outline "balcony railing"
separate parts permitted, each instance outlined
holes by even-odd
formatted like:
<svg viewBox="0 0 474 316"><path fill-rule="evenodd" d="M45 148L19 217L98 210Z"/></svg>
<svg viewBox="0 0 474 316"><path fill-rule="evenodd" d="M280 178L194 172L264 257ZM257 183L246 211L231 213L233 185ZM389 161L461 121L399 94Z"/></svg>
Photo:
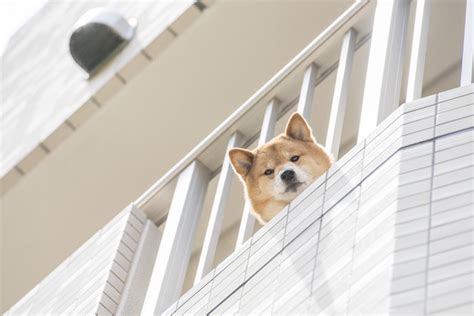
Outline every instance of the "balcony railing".
<svg viewBox="0 0 474 316"><path fill-rule="evenodd" d="M159 313L180 296L200 216L210 180L218 176L218 184L216 189L195 279L197 283L212 269L223 222L225 208L228 201L231 183L234 175L226 155L228 149L235 146L246 147L263 144L273 137L278 120L294 109L310 120L315 97L315 89L334 73L335 80L326 138L323 143L336 158L340 156L343 130L350 91L356 86L363 90L357 139L362 140L385 118L400 105L403 75L407 75L405 101L414 101L422 96L424 69L427 50L432 1L419 0L412 4L409 0L386 0L377 2L361 0L352 5L207 137L134 202L135 206L145 211L156 224L166 223L146 295L142 312L146 314ZM466 6L460 87L473 83L474 5L472 0L468 0ZM351 79L355 53L370 40L370 50L367 60L367 72L364 84L359 87ZM239 248L254 232L255 220L249 213L250 206L246 204L243 210L235 249ZM409 23L413 19L413 25L410 57L408 64L403 61L407 45Z"/></svg>

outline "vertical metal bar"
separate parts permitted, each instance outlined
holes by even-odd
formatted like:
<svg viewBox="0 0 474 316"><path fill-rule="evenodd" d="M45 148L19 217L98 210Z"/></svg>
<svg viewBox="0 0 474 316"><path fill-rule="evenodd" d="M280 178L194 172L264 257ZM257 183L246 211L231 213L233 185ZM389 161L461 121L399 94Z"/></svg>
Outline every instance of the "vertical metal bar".
<svg viewBox="0 0 474 316"><path fill-rule="evenodd" d="M463 53L462 57L461 80L461 86L469 85L474 82L474 0L466 0L466 6L465 27L464 34Z"/></svg>
<svg viewBox="0 0 474 316"><path fill-rule="evenodd" d="M262 125L262 127L258 143L258 147L264 144L271 139L274 135L274 131L279 109L279 101L275 98L269 102L266 108ZM255 218L250 212L251 207L250 203L246 200L245 204L236 244L236 249L240 247L253 233L255 225Z"/></svg>
<svg viewBox="0 0 474 316"><path fill-rule="evenodd" d="M221 229L222 223L224 216L225 207L228 197L234 173L232 169L230 161L227 154L227 151L235 147L240 146L242 139L241 133L236 132L230 137L221 170L215 195L204 241L196 274L194 284L198 283L212 268L213 263Z"/></svg>
<svg viewBox="0 0 474 316"><path fill-rule="evenodd" d="M297 112L303 115L303 116L309 123L310 119L311 111L313 102L315 86L316 78L318 71L318 66L313 63L307 67L305 71L297 108Z"/></svg>
<svg viewBox="0 0 474 316"><path fill-rule="evenodd" d="M147 315L159 314L164 310L172 303L179 298L187 269L192 248L195 234L207 188L210 177L210 171L198 161L193 161L180 175L175 190L163 235L146 293L142 314Z"/></svg>
<svg viewBox="0 0 474 316"><path fill-rule="evenodd" d="M423 80L428 38L429 24L429 18L431 10L432 0L417 0L416 7L416 14L415 19L411 53L407 89L406 102L411 102L422 97Z"/></svg>
<svg viewBox="0 0 474 316"><path fill-rule="evenodd" d="M368 64L359 128L358 141L362 141L381 121L398 107L399 103L400 90L402 75L407 23L408 19L410 2L409 0L384 0L382 1L377 1Z"/></svg>
<svg viewBox="0 0 474 316"><path fill-rule="evenodd" d="M350 29L345 35L343 40L336 78L335 87L331 110L329 122L327 138L325 143L326 147L332 154L335 159L338 157L344 118L347 102L347 97L349 89L350 78L352 69L352 65L355 47L355 41L358 33L353 29Z"/></svg>

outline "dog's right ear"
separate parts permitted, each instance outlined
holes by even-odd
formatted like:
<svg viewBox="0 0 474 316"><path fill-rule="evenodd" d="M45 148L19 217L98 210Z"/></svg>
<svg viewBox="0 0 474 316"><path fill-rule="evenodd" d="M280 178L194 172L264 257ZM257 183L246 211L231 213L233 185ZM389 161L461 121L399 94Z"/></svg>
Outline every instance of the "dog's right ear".
<svg viewBox="0 0 474 316"><path fill-rule="evenodd" d="M240 176L245 177L248 173L250 169L254 159L254 154L250 151L245 149L239 148L234 148L228 151L229 158L235 172L239 174Z"/></svg>

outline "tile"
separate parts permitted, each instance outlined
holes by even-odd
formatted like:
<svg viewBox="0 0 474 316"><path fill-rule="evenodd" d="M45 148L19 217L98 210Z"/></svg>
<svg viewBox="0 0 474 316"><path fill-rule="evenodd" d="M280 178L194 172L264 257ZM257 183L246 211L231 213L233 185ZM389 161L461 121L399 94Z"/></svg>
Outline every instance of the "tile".
<svg viewBox="0 0 474 316"><path fill-rule="evenodd" d="M474 143L472 142L469 142L462 144L446 149L437 151L435 154L435 163L438 164L444 162L448 162L456 158L463 157L467 155L472 155L474 152Z"/></svg>
<svg viewBox="0 0 474 316"><path fill-rule="evenodd" d="M459 131L465 129L474 127L474 116L468 116L470 117L466 117L453 121L452 121L437 125L435 129L435 136L437 137L445 135L451 133Z"/></svg>
<svg viewBox="0 0 474 316"><path fill-rule="evenodd" d="M474 130L468 130L462 132L447 136L436 139L435 142L436 151L440 151L461 145L474 142Z"/></svg>
<svg viewBox="0 0 474 316"><path fill-rule="evenodd" d="M428 269L428 282L433 283L448 279L454 278L461 275L465 275L474 272L474 258L471 257L466 259L451 263L447 265L440 266L436 268Z"/></svg>
<svg viewBox="0 0 474 316"><path fill-rule="evenodd" d="M362 177L363 179L367 177L368 176L388 159L397 152L400 148L402 144L402 138L398 138L392 142L384 151L379 154L377 154L375 158L369 161L369 160L364 159L364 164L363 168Z"/></svg>
<svg viewBox="0 0 474 316"><path fill-rule="evenodd" d="M43 144L51 151L52 151L59 147L68 137L72 135L73 131L69 126L64 123L63 123L51 134L43 141Z"/></svg>
<svg viewBox="0 0 474 316"><path fill-rule="evenodd" d="M118 76L113 76L110 80L95 93L94 98L103 106L114 96L115 96L118 91L123 88L124 84L121 80L116 77Z"/></svg>
<svg viewBox="0 0 474 316"><path fill-rule="evenodd" d="M474 178L474 162L473 160L473 165L468 167L455 170L451 171L452 172L436 175L433 179L433 187L436 188L443 186L444 186L472 178Z"/></svg>
<svg viewBox="0 0 474 316"><path fill-rule="evenodd" d="M459 247L467 245L471 245L474 244L474 235L473 231L467 231L465 232L461 232L457 234L441 239L436 240L431 242L430 247L430 253L433 254L441 253L450 249ZM473 229L474 231L474 226Z"/></svg>
<svg viewBox="0 0 474 316"><path fill-rule="evenodd" d="M422 108L409 112L405 113L403 116L403 125L406 125L410 123L417 122L417 124L422 124L423 120L429 117L434 117L435 113L435 106L430 106ZM428 125L431 126L434 121Z"/></svg>
<svg viewBox="0 0 474 316"><path fill-rule="evenodd" d="M428 244L429 241L428 236L428 229L420 231L419 231L409 234L405 234L401 236L397 236L395 240L395 251L397 251L410 248L415 246L419 246Z"/></svg>
<svg viewBox="0 0 474 316"><path fill-rule="evenodd" d="M264 250L261 251L257 254L255 256L251 256L249 260L246 275L246 280L250 277L280 252L283 246L283 238L277 240L273 245L273 243L266 246Z"/></svg>
<svg viewBox="0 0 474 316"><path fill-rule="evenodd" d="M432 213L434 214L447 211L468 205L474 203L473 191L469 191L464 193L459 194L435 201L432 204Z"/></svg>
<svg viewBox="0 0 474 316"><path fill-rule="evenodd" d="M90 119L93 115L97 113L99 109L98 105L94 102L95 101L90 99L85 103L75 112L69 117L68 121L72 123L75 128L76 126L76 128L81 126ZM69 130L70 129L72 128L68 126Z"/></svg>
<svg viewBox="0 0 474 316"><path fill-rule="evenodd" d="M404 124L403 126L403 130L402 135L407 135L422 131L423 130L434 127L435 118L434 116L430 116L430 117L425 118L408 123Z"/></svg>
<svg viewBox="0 0 474 316"><path fill-rule="evenodd" d="M454 221L441 225L432 227L431 230L430 238L432 241L447 237L464 231L472 230L473 226L473 218L469 219L463 219Z"/></svg>
<svg viewBox="0 0 474 316"><path fill-rule="evenodd" d="M410 275L425 272L427 263L427 258L420 258L422 259L417 259L396 264L393 268L393 280L400 278L406 277Z"/></svg>
<svg viewBox="0 0 474 316"><path fill-rule="evenodd" d="M385 227L393 227L395 222L396 204L392 203L389 207L385 207L381 208L379 212L369 221L363 226L358 223L357 231L355 240L356 244L371 233L375 231L379 225ZM376 235L372 234L376 240Z"/></svg>
<svg viewBox="0 0 474 316"><path fill-rule="evenodd" d="M239 266L242 262L243 261L247 261L250 250L249 249L251 240L247 240L238 250L235 251L225 259L217 266L215 270L216 278L219 278L221 273L225 270L230 271L237 266Z"/></svg>
<svg viewBox="0 0 474 316"><path fill-rule="evenodd" d="M406 315L422 315L424 312L424 305L425 307L424 301L417 301L409 304L405 304L396 306L391 306L390 309L390 315L401 315L399 316Z"/></svg>
<svg viewBox="0 0 474 316"><path fill-rule="evenodd" d="M154 59L156 58L174 41L175 37L170 31L166 30L165 30L159 34L144 50L146 54L150 56Z"/></svg>
<svg viewBox="0 0 474 316"><path fill-rule="evenodd" d="M209 282L207 284L201 287L196 291L193 291L192 296L182 297L178 300L178 311L181 311L183 313L189 313L191 309L195 310L201 308L203 304L207 304L209 300L210 292L212 284L213 283Z"/></svg>
<svg viewBox="0 0 474 316"><path fill-rule="evenodd" d="M398 195L398 199L402 199L406 197L409 197L415 194L418 194L432 190L431 189L431 179L425 179L427 180L423 180L399 186Z"/></svg>
<svg viewBox="0 0 474 316"><path fill-rule="evenodd" d="M17 166L25 173L31 172L41 161L41 160L45 158L47 154L41 147L38 146L32 151L24 158L19 162Z"/></svg>
<svg viewBox="0 0 474 316"><path fill-rule="evenodd" d="M323 210L324 213L328 213L331 209L337 206L344 201L347 196L354 192L358 192L359 190L358 184L360 183L354 184L349 183L347 184L343 184L343 186L336 191L334 192L328 192L328 193L325 199ZM359 203L355 202L353 203L356 205Z"/></svg>
<svg viewBox="0 0 474 316"><path fill-rule="evenodd" d="M212 286L212 290L213 294L219 293L219 291L226 288L230 285L235 285L236 283L243 282L245 278L245 272L247 267L248 261L242 261L240 265L235 267L229 268L225 270L220 274L215 277Z"/></svg>
<svg viewBox="0 0 474 316"><path fill-rule="evenodd" d="M279 256L271 260L259 271L250 278L246 282L243 287L243 292L242 297L250 295L254 295L255 293L260 291L268 285L269 283L276 282L277 279L279 266L281 257Z"/></svg>
<svg viewBox="0 0 474 316"><path fill-rule="evenodd" d="M430 225L430 219L429 217L426 217L422 218L403 223L399 223L395 225L395 229L396 233L395 233L397 240L403 236L409 235L420 232L428 230Z"/></svg>
<svg viewBox="0 0 474 316"><path fill-rule="evenodd" d="M327 247L331 247L335 245L335 241L340 240L349 241L354 244L355 235L356 231L357 215L354 211L349 216L345 218L341 216L340 217L342 221L340 222L333 220L322 228L320 236L320 249L322 250ZM347 238L340 238L344 236Z"/></svg>
<svg viewBox="0 0 474 316"><path fill-rule="evenodd" d="M433 143L431 142L425 142L427 143L423 143L408 147L404 148L400 151L400 155L401 161L404 161L409 160L423 156L430 155L433 153Z"/></svg>
<svg viewBox="0 0 474 316"><path fill-rule="evenodd" d="M134 78L144 69L150 64L150 60L142 53L138 53L121 69L119 70L119 74L128 82L132 80Z"/></svg>
<svg viewBox="0 0 474 316"><path fill-rule="evenodd" d="M403 121L402 116L403 110L399 108L393 112L384 120L379 124L375 130L366 137L366 150L378 144L389 135L393 134L397 130L401 127Z"/></svg>
<svg viewBox="0 0 474 316"><path fill-rule="evenodd" d="M0 183L0 196L2 196L21 180L22 174L16 169L14 168L8 172L5 176L1 178Z"/></svg>
<svg viewBox="0 0 474 316"><path fill-rule="evenodd" d="M320 218L322 213L322 209L320 207L316 209L308 208L303 212L294 220L288 222L286 232L285 240L285 244L289 243L293 240L306 229Z"/></svg>
<svg viewBox="0 0 474 316"><path fill-rule="evenodd" d="M406 177L410 176L409 172L412 171L418 170L432 165L433 157L431 154L427 154L419 157L413 158L409 160L403 161L400 164L399 171L400 169L400 177Z"/></svg>
<svg viewBox="0 0 474 316"><path fill-rule="evenodd" d="M466 168L472 166L474 156L473 154L469 154L467 155L452 159L452 160L434 164L434 173L435 175L447 173L462 168Z"/></svg>
<svg viewBox="0 0 474 316"><path fill-rule="evenodd" d="M394 254L394 261L396 266L400 264L405 263L412 261L417 260L424 258L426 258L428 251L428 245L424 244L426 245L422 245L405 249L400 250L395 253Z"/></svg>
<svg viewBox="0 0 474 316"><path fill-rule="evenodd" d="M472 257L473 251L473 244L456 248L440 253L431 255L429 259L429 267L430 269L438 267L442 265L449 264L449 263L459 261Z"/></svg>
<svg viewBox="0 0 474 316"><path fill-rule="evenodd" d="M378 227L355 244L354 251L354 258L367 252L373 246L375 240L377 245L382 244L388 244L389 241L394 239L395 231L393 226L394 226L393 222L389 222L388 224L384 223L378 226ZM393 248L394 243L389 245Z"/></svg>
<svg viewBox="0 0 474 316"><path fill-rule="evenodd" d="M438 105L438 113L440 114L454 110L464 107L468 105L474 104L474 94L466 94L466 95L455 98L450 100L446 102L440 102Z"/></svg>
<svg viewBox="0 0 474 316"><path fill-rule="evenodd" d="M408 276L399 278L391 282L391 292L394 293L402 293L410 290L419 288L423 288L425 284L426 275L424 271L422 272L417 274L413 274Z"/></svg>
<svg viewBox="0 0 474 316"><path fill-rule="evenodd" d="M291 202L289 208L291 213L294 209L295 209L299 207L301 208L300 204L310 196L312 196L313 201L314 200L318 200L317 199L324 194L324 190L326 178L327 176L327 171L325 174L320 177L315 181L299 195ZM308 201L306 201L306 203L311 203Z"/></svg>
<svg viewBox="0 0 474 316"><path fill-rule="evenodd" d="M455 277L428 284L427 291L428 298L436 297L441 295L446 294L457 291L461 289L471 288L471 291L474 291L473 283L474 281L474 276L469 273Z"/></svg>
<svg viewBox="0 0 474 316"><path fill-rule="evenodd" d="M453 306L439 310L435 310L430 314L435 315L472 315L472 313L474 309L474 302L470 301L472 302L463 303L460 305Z"/></svg>
<svg viewBox="0 0 474 316"><path fill-rule="evenodd" d="M432 196L433 201L439 200L442 199L459 194L470 191L474 188L474 180L473 178L469 178L469 179L433 189Z"/></svg>
<svg viewBox="0 0 474 316"><path fill-rule="evenodd" d="M242 288L239 288L228 297L227 297L217 305L213 307L209 310L209 315L219 315L224 314L226 313L231 314L234 309L238 309L238 305L240 300Z"/></svg>
<svg viewBox="0 0 474 316"><path fill-rule="evenodd" d="M299 280L292 279L291 282L292 282L291 287L288 287L286 291L277 292L275 296L275 300L273 305L273 309L276 310L280 309L283 305L287 303L288 300L293 298L297 294L301 295L301 293L303 290L308 297L310 293L312 275L310 274ZM279 288L277 286L277 291Z"/></svg>
<svg viewBox="0 0 474 316"><path fill-rule="evenodd" d="M174 30L178 35L183 33L200 15L201 13L197 6L193 5L192 5L171 24L170 28Z"/></svg>
<svg viewBox="0 0 474 316"><path fill-rule="evenodd" d="M434 128L427 128L429 129L420 130L420 131L409 134L403 136L401 140L401 146L407 146L415 144L429 140L434 138Z"/></svg>
<svg viewBox="0 0 474 316"><path fill-rule="evenodd" d="M438 310L446 310L451 307L455 307L461 305L472 302L473 292L472 287L467 289L461 290L447 294L438 296L428 300L427 305L427 313L431 313Z"/></svg>
<svg viewBox="0 0 474 316"><path fill-rule="evenodd" d="M275 223L276 222L269 223L271 228L267 229L266 225L260 230L261 234L255 234L252 238L250 250L250 256L253 256L253 254L268 244L268 242L280 236L279 238L283 237L285 225L286 223L285 218Z"/></svg>
<svg viewBox="0 0 474 316"><path fill-rule="evenodd" d="M431 226L436 227L446 224L460 220L469 220L470 217L472 221L473 209L473 204L469 205L466 205L462 207L457 207L445 212L439 213L433 215L431 221ZM473 227L474 229L474 222Z"/></svg>
<svg viewBox="0 0 474 316"><path fill-rule="evenodd" d="M399 211L419 206L426 204L430 202L431 194L431 192L422 192L424 193L420 193L413 195L412 195L405 197L399 199L398 203L398 207Z"/></svg>
<svg viewBox="0 0 474 316"><path fill-rule="evenodd" d="M396 217L396 224L400 224L427 217L429 216L430 212L430 205L426 204L427 205L423 205L408 209L407 209L397 212Z"/></svg>
<svg viewBox="0 0 474 316"><path fill-rule="evenodd" d="M451 108L448 110L444 112L438 113L436 122L438 126L439 125L453 121L461 119L465 117L474 116L474 99L472 104L471 104L456 108L455 109Z"/></svg>
<svg viewBox="0 0 474 316"><path fill-rule="evenodd" d="M363 142L358 143L351 148L349 152L347 152L344 156L339 158L338 160L334 162L330 169L328 170L327 177L330 178L342 168L350 168L349 166L357 163L360 159L358 156L363 156L363 152L365 147L365 141L361 141Z"/></svg>
<svg viewBox="0 0 474 316"><path fill-rule="evenodd" d="M436 95L435 95L424 97L408 103L403 104L401 107L403 108L403 112L405 113L421 109L426 107L435 105L436 103Z"/></svg>
<svg viewBox="0 0 474 316"><path fill-rule="evenodd" d="M474 85L466 85L468 86L458 87L450 90L444 91L438 94L438 101L439 103L459 97L465 95L474 93Z"/></svg>
<svg viewBox="0 0 474 316"><path fill-rule="evenodd" d="M372 274L376 267L382 264L388 260L392 260L394 248L394 244L392 240L388 240L379 243L376 247L372 248L359 255L355 255L354 261L352 281L363 279L366 274Z"/></svg>

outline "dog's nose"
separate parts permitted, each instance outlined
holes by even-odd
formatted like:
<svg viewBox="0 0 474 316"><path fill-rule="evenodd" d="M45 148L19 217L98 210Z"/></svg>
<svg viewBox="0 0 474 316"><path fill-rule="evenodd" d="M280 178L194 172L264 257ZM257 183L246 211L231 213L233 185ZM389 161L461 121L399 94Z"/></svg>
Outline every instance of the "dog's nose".
<svg viewBox="0 0 474 316"><path fill-rule="evenodd" d="M295 178L296 173L292 170L285 170L280 176L281 179L285 182L292 182Z"/></svg>

